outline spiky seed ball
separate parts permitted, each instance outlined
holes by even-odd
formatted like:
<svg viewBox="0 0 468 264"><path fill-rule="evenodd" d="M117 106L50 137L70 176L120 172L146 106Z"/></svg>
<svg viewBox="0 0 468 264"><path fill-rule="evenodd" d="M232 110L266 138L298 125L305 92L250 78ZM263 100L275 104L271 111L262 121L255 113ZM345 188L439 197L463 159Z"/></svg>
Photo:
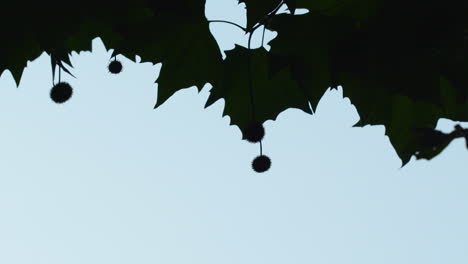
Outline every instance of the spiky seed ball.
<svg viewBox="0 0 468 264"><path fill-rule="evenodd" d="M246 128L245 132L245 136L246 140L252 143L256 143L262 140L265 134L265 131L262 123L258 122L253 122Z"/></svg>
<svg viewBox="0 0 468 264"><path fill-rule="evenodd" d="M50 92L50 96L52 100L56 103L60 104L65 102L71 98L73 91L72 87L68 83L64 82L60 82L53 86L53 87Z"/></svg>
<svg viewBox="0 0 468 264"><path fill-rule="evenodd" d="M112 61L108 66L108 69L110 73L117 74L121 72L122 70L122 65L120 61L116 60Z"/></svg>
<svg viewBox="0 0 468 264"><path fill-rule="evenodd" d="M255 158L252 163L252 167L255 171L260 173L263 172L267 171L270 167L271 165L271 161L269 157L265 155L260 155Z"/></svg>

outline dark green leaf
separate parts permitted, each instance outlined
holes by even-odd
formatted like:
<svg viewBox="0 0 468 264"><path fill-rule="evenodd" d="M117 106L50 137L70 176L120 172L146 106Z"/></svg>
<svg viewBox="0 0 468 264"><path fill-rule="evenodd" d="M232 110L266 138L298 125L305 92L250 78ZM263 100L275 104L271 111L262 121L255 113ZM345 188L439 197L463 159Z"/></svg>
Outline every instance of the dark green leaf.
<svg viewBox="0 0 468 264"><path fill-rule="evenodd" d="M225 106L223 116L228 114L231 119L231 124L236 125L244 132L249 123L254 120L250 94L249 89L249 74L251 78L254 108L255 112L255 120L262 123L267 120L275 120L279 113L291 107L302 109L304 112L311 113L307 99L303 92L291 78L290 73L288 68L280 70L271 77L268 61L268 54L264 49L254 50L249 50L240 46L236 46L234 50L227 52L227 57L222 68L222 74L214 82L206 106L207 107L216 101L223 98L225 99ZM251 54L251 66L252 72L248 72L249 51Z"/></svg>

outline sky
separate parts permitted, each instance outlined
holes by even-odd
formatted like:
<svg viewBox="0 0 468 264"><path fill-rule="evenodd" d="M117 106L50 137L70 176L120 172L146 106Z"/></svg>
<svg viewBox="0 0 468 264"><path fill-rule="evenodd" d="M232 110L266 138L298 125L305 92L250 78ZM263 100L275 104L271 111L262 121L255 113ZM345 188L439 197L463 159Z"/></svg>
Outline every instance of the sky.
<svg viewBox="0 0 468 264"><path fill-rule="evenodd" d="M243 141L240 130L229 124L229 117L222 117L223 100L203 109L211 87L208 83L200 93L193 87L179 91L158 109L153 109L157 93L156 79L162 64L137 63L118 55L124 68L120 75L111 75L106 68L113 50L95 38L92 52L72 53L73 72L77 79L62 74L62 78L73 86L74 92L70 101L60 105L53 103L49 96L52 80L49 56L44 54L27 65L18 89L9 72L4 72L0 78L0 261L9 264L139 263L184 264L284 263L359 264L468 263L468 179L465 172L468 153L463 139L456 139L438 156L430 161L412 159L403 169L382 125L351 127L360 119L357 110L341 92L347 87L326 91L313 116L296 109L287 109L274 121L265 122L266 135L263 142L263 152L273 160L270 171L255 174L250 163L258 153L258 145ZM245 10L234 1L207 1L207 17L245 24ZM210 28L222 49L232 49L235 43L246 45L245 35L229 25L212 24ZM452 131L455 121L440 119L437 128L445 132ZM258 35L254 47L260 47ZM275 37L272 32L266 39Z"/></svg>

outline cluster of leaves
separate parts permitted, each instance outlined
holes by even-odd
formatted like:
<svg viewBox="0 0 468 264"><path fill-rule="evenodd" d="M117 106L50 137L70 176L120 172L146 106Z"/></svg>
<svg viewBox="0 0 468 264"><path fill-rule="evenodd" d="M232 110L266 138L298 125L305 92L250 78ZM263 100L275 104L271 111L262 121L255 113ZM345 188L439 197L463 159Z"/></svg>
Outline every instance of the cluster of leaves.
<svg viewBox="0 0 468 264"><path fill-rule="evenodd" d="M163 103L178 90L196 85L200 90L207 81L213 85L206 107L221 99L225 100L224 115L229 115L231 122L245 132L253 118L262 123L269 119L275 119L280 112L292 107L311 113L328 87L343 86L345 95L355 104L361 117L359 124L384 124L391 142L405 165L415 153L424 152L423 158L431 158L440 152L442 148L432 148L418 131L435 127L437 120L442 117L464 121L468 120L468 67L466 62L468 21L467 8L463 1L427 2L412 2L373 0L240 0L247 8L247 34L262 26L278 32L278 37L271 41L271 50L257 49L253 50L238 46L227 54L227 59L223 61L216 42L210 32L204 12L205 0L181 0L177 1L147 0L124 1L117 5L112 1L93 1L85 0L76 5L59 11L53 3L31 2L26 9L23 2L13 2L3 8L0 20L5 27L3 47L0 51L0 70L9 69L18 83L28 58L33 60L44 51L51 55L53 64L70 63L68 54L72 51L90 50L91 40L99 36L106 46L129 58L139 55L143 61L164 62L158 81L158 96L155 108ZM277 14L278 7L285 4L292 14ZM296 8L308 8L309 14L294 15Z"/></svg>
<svg viewBox="0 0 468 264"><path fill-rule="evenodd" d="M332 0L298 1L285 1L292 10L296 6L309 9L309 14L301 16L282 15L274 16L267 27L280 33L271 43L270 66L276 72L287 71L314 107L327 87L343 86L345 95L355 104L361 117L358 125L371 124L385 124L387 135L405 165L414 153L426 153L417 157L430 159L440 152L444 147L434 147L435 142L428 142L418 131L435 127L437 120L442 117L457 120L468 120L467 88L468 80L466 58L468 31L467 8L465 4L453 2L441 3L402 3L398 1L360 0Z"/></svg>

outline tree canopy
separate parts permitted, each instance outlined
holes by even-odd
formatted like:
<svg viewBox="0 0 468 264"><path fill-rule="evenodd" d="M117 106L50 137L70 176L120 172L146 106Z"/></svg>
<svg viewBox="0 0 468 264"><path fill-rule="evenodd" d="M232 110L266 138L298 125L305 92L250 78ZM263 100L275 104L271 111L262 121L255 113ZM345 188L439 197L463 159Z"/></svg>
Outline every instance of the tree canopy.
<svg viewBox="0 0 468 264"><path fill-rule="evenodd" d="M271 50L237 46L223 60L216 42L209 30L209 22L205 16L205 0L189 0L167 1L158 0L108 1L83 1L78 4L57 8L57 3L36 2L15 1L3 7L0 20L4 26L3 47L0 51L0 72L8 68L18 84L28 60L36 59L45 50L51 57L51 64L54 74L56 68L72 74L69 52L91 50L91 40L99 36L107 47L114 49L114 56L121 55L131 59L138 55L144 61L164 63L157 81L158 93L155 108L161 105L177 91L195 85L200 89L208 82L213 86L205 108L222 98L226 101L223 115L229 115L232 124L240 127L244 139L262 144L263 128L255 125L277 117L280 112L292 107L311 113L328 87L344 86L344 93L356 106L361 118L357 125L382 124L386 126L386 133L404 165L413 156L429 159L437 155L456 137L465 137L468 143L468 131L458 126L451 135L433 130L439 117L468 122L468 67L466 60L468 41L468 6L462 1L428 2L369 0L239 0L247 9L247 26L231 24L242 29L251 36L254 31L268 29L278 32L278 36L270 42ZM309 13L301 15L294 15L296 8L307 8ZM285 4L291 13L278 13L278 8Z"/></svg>

